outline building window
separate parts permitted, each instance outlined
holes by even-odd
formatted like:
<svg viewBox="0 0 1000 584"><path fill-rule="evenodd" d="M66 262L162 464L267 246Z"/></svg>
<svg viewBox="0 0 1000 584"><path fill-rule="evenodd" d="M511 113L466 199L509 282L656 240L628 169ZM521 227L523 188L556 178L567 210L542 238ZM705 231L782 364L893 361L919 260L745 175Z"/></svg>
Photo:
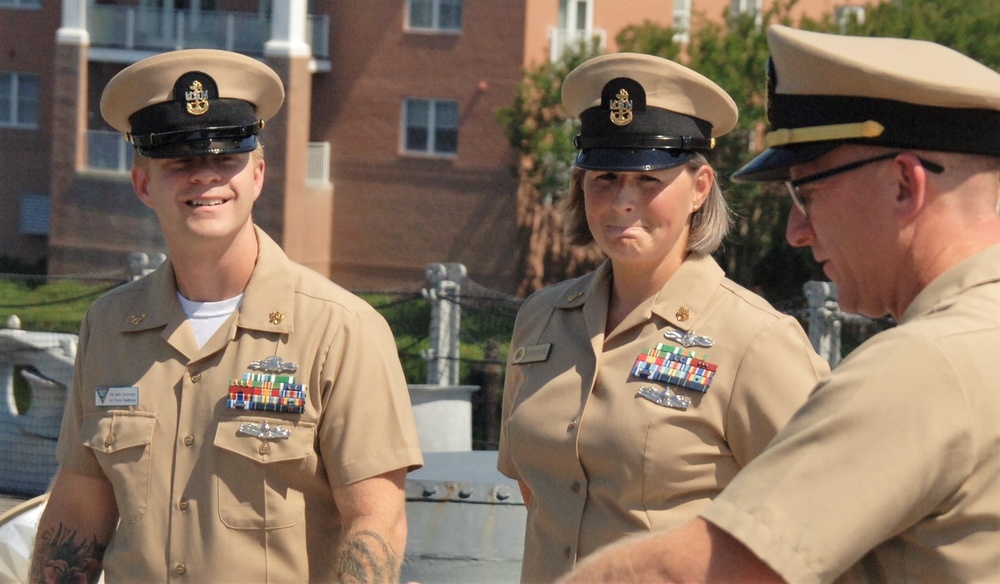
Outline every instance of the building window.
<svg viewBox="0 0 1000 584"><path fill-rule="evenodd" d="M743 14L756 15L761 11L762 5L762 0L731 0L730 14L734 17Z"/></svg>
<svg viewBox="0 0 1000 584"><path fill-rule="evenodd" d="M863 24L865 20L865 6L856 6L844 5L835 7L835 19L842 33L844 32L850 24Z"/></svg>
<svg viewBox="0 0 1000 584"><path fill-rule="evenodd" d="M462 0L408 0L408 28L419 30L450 31L460 31L462 27Z"/></svg>
<svg viewBox="0 0 1000 584"><path fill-rule="evenodd" d="M47 195L33 194L23 194L20 199L19 220L19 227L22 235L49 235L50 216L51 208L50 199Z"/></svg>
<svg viewBox="0 0 1000 584"><path fill-rule="evenodd" d="M41 8L41 0L0 0L0 8Z"/></svg>
<svg viewBox="0 0 1000 584"><path fill-rule="evenodd" d="M458 103L453 101L406 99L403 104L404 134L404 151L409 153L453 155L457 153L458 119Z"/></svg>
<svg viewBox="0 0 1000 584"><path fill-rule="evenodd" d="M38 81L35 75L22 73L0 72L0 126L6 127L29 128L37 128L39 107L38 92Z"/></svg>

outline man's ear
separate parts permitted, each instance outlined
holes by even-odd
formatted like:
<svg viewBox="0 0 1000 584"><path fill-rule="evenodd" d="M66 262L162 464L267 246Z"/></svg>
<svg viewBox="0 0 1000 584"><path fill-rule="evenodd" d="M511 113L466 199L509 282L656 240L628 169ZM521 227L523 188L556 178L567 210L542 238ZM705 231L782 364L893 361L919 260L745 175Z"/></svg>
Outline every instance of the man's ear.
<svg viewBox="0 0 1000 584"><path fill-rule="evenodd" d="M908 222L918 215L927 202L927 173L917 156L912 153L904 152L894 159L892 165L893 175L897 183L897 188L894 202L896 206L897 215L903 220Z"/></svg>
<svg viewBox="0 0 1000 584"><path fill-rule="evenodd" d="M140 168L134 164L131 172L131 176L135 194L147 207L153 208L151 197L148 190L148 169Z"/></svg>

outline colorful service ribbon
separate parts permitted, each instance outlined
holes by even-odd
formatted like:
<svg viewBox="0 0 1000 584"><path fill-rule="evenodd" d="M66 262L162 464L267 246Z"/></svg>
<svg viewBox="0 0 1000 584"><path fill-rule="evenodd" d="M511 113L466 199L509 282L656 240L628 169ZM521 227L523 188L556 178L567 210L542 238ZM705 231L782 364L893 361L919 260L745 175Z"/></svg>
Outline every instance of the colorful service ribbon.
<svg viewBox="0 0 1000 584"><path fill-rule="evenodd" d="M227 402L227 407L233 409L239 409L303 414L305 408L306 386L295 382L294 376L259 373L245 373L241 379L233 379L230 384Z"/></svg>
<svg viewBox="0 0 1000 584"><path fill-rule="evenodd" d="M668 384L694 390L703 393L707 392L718 366L704 360L704 354L661 343L638 356L632 371L634 377L664 382Z"/></svg>

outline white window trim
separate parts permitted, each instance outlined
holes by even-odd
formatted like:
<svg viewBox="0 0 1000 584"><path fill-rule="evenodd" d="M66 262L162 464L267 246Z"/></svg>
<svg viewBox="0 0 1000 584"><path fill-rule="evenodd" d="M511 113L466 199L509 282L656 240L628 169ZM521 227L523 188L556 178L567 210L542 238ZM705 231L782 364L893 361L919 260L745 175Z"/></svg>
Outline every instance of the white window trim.
<svg viewBox="0 0 1000 584"><path fill-rule="evenodd" d="M458 107L458 102L454 100L419 98L403 98L402 105L400 151L402 155L419 157L442 158L457 158L457 139L455 152L436 151L435 144L437 126L435 121L437 103L455 103ZM409 104L413 102L425 102L428 106L428 129L427 150L417 150L409 149L407 145L407 133L409 127L407 123ZM457 125L454 131L458 132Z"/></svg>

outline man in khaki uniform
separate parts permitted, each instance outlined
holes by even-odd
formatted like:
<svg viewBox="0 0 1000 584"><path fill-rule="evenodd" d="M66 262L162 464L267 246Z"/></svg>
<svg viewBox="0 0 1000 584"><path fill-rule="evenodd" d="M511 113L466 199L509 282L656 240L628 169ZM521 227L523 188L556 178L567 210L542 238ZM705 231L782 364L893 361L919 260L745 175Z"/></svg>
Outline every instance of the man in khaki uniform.
<svg viewBox="0 0 1000 584"><path fill-rule="evenodd" d="M795 246L808 246L838 289L843 309L875 316L890 313L900 325L876 336L852 353L813 394L771 444L694 520L679 528L606 548L567 580L582 581L999 582L1000 574L1000 399L994 366L1000 346L1000 104L1000 75L958 53L925 41L827 35L774 26L768 31L771 53L768 149L733 176L745 181L786 181L795 204L788 221L787 239Z"/></svg>
<svg viewBox="0 0 1000 584"><path fill-rule="evenodd" d="M271 69L249 57L223 51L193 50L161 54L127 67L107 85L101 101L102 115L135 145L137 158L131 175L137 196L158 215L170 256L159 270L96 301L82 326L73 388L69 396L57 453L61 463L37 534L31 581L84 576L94 582L103 569L107 581L216 582L397 581L406 538L404 483L406 472L422 464L407 391L391 332L383 319L367 304L324 278L290 261L275 242L252 223L251 210L263 186L265 165L257 133L283 102L282 82Z"/></svg>

